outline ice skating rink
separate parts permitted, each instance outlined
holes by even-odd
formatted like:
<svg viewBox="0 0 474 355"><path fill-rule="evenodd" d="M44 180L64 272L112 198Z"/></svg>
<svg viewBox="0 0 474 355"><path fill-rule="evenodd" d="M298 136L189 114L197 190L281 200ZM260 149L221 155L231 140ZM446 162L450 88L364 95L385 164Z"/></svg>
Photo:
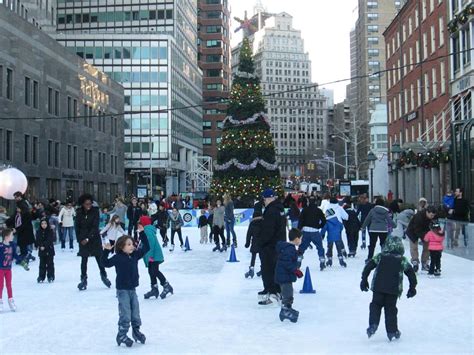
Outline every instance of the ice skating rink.
<svg viewBox="0 0 474 355"><path fill-rule="evenodd" d="M256 293L262 289L261 278L245 279L244 274L249 268L250 252L244 248L246 227L236 227L240 245L236 250L239 263L227 263L229 253L212 253L212 244L200 245L198 228L183 229L183 236L189 236L192 252L183 252L178 248L172 253L165 249L165 262L160 268L174 288L175 294L164 300L144 300L142 295L150 289L148 272L140 260L140 285L137 291L139 297L142 322L141 331L148 337L145 345L135 343L132 348L118 347L115 342L118 318L117 301L115 297L115 270L107 269L113 285L109 290L100 281L99 272L94 259L89 260L88 290L80 292L77 288L80 271L80 259L75 253L63 252L56 247L56 281L52 284L37 284L38 260L30 264L31 271L27 272L17 265L13 269L13 293L18 309L16 313L10 312L4 290L4 310L0 315L0 354L26 353L31 354L55 353L60 354L115 353L182 354L264 354L278 353L295 354L415 354L472 354L474 350L474 276L474 262L447 254L442 256L442 278L430 280L426 273L419 273L416 298L406 299L408 281L404 279L404 293L398 304L401 339L390 343L386 337L383 314L378 331L371 339L367 339L368 314L371 292L364 293L359 290L360 277L367 251L358 250L356 258L347 260L347 269L340 267L336 259L333 267L320 272L316 249L306 251L302 271L309 265L316 294L299 294L304 279L296 281L294 308L300 311L299 323L281 322L278 318L279 308L275 306L258 306Z"/></svg>

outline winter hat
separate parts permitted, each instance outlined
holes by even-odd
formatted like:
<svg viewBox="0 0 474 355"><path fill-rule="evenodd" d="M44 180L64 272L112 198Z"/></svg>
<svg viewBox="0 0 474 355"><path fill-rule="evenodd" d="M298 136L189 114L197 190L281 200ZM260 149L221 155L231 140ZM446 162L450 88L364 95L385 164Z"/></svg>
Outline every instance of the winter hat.
<svg viewBox="0 0 474 355"><path fill-rule="evenodd" d="M328 208L330 209L327 209L325 214L328 219L333 217L335 216L335 212L332 208Z"/></svg>
<svg viewBox="0 0 474 355"><path fill-rule="evenodd" d="M272 198L276 196L274 190L270 188L268 188L263 191L262 196L264 198Z"/></svg>
<svg viewBox="0 0 474 355"><path fill-rule="evenodd" d="M401 238L397 236L393 236L386 239L382 252L384 253L402 255L404 254L404 248L403 243Z"/></svg>
<svg viewBox="0 0 474 355"><path fill-rule="evenodd" d="M147 216L141 216L139 220L139 224L143 226L144 227L148 225L151 225L152 223L151 218Z"/></svg>

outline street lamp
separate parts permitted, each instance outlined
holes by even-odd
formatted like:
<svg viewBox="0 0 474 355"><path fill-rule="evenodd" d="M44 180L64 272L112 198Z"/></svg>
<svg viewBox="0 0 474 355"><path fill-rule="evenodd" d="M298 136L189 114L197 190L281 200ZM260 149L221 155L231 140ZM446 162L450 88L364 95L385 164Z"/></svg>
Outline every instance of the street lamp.
<svg viewBox="0 0 474 355"><path fill-rule="evenodd" d="M373 186L373 171L375 168L375 163L377 159L377 158L373 152L371 151L369 151L368 155L367 160L369 164L370 174L370 184L371 196L371 200L373 200L373 193L374 195Z"/></svg>
<svg viewBox="0 0 474 355"><path fill-rule="evenodd" d="M392 168L394 163L395 165L393 170L395 173L395 194L396 198L399 198L399 185L398 170L396 165L396 161L397 161L402 151L400 147L399 143L395 142L391 147L392 159Z"/></svg>
<svg viewBox="0 0 474 355"><path fill-rule="evenodd" d="M337 138L338 138L344 141L345 145L345 178L348 179L349 179L349 172L348 153L348 143L350 143L350 140L344 135L345 136L333 134L331 136L332 139Z"/></svg>

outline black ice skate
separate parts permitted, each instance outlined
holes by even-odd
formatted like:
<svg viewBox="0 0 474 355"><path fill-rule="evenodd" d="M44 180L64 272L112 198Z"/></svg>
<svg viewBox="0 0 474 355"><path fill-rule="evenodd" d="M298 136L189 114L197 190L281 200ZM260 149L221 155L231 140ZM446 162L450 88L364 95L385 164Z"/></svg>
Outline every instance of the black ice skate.
<svg viewBox="0 0 474 355"><path fill-rule="evenodd" d="M413 269L415 273L418 272L419 268L419 265L417 261L413 261L412 263L413 265Z"/></svg>
<svg viewBox="0 0 474 355"><path fill-rule="evenodd" d="M298 319L299 313L299 312L291 308L291 306L287 307L288 306L283 306L281 309L279 316L279 317L282 322L286 319L290 320L292 323L296 323Z"/></svg>
<svg viewBox="0 0 474 355"><path fill-rule="evenodd" d="M232 246L233 244L234 248L237 248L237 241L235 241L237 240L233 241Z"/></svg>
<svg viewBox="0 0 474 355"><path fill-rule="evenodd" d="M44 278L38 277L37 280L38 283L43 283L44 282Z"/></svg>
<svg viewBox="0 0 474 355"><path fill-rule="evenodd" d="M48 283L50 283L54 282L55 278L53 277L48 277Z"/></svg>
<svg viewBox="0 0 474 355"><path fill-rule="evenodd" d="M281 297L280 293L270 293L269 295L270 301L274 303L278 303L280 306L281 302Z"/></svg>
<svg viewBox="0 0 474 355"><path fill-rule="evenodd" d="M151 290L144 295L144 299L148 299L152 297L158 298L159 294L158 286L153 284Z"/></svg>
<svg viewBox="0 0 474 355"><path fill-rule="evenodd" d="M174 294L173 291L174 293L173 287L168 283L170 282L166 282L163 286L163 290L160 296L161 299L165 299L169 293Z"/></svg>
<svg viewBox="0 0 474 355"><path fill-rule="evenodd" d="M133 343L133 340L131 339L125 334L122 335L118 334L116 338L117 345L119 346L123 343L124 344L128 347L132 347Z"/></svg>
<svg viewBox="0 0 474 355"><path fill-rule="evenodd" d="M347 267L347 265L343 258L344 257L339 257L339 262L342 267Z"/></svg>
<svg viewBox="0 0 474 355"><path fill-rule="evenodd" d="M347 258L347 254L346 250L343 250L342 253L343 257L346 258Z"/></svg>
<svg viewBox="0 0 474 355"><path fill-rule="evenodd" d="M356 254L356 252L352 251L350 251L348 255L349 259L351 257L355 258Z"/></svg>
<svg viewBox="0 0 474 355"><path fill-rule="evenodd" d="M133 328L132 336L135 341L136 342L140 342L141 344L145 344L146 338L146 336L142 333L140 332L138 326L137 328Z"/></svg>
<svg viewBox="0 0 474 355"><path fill-rule="evenodd" d="M372 335L374 335L377 330L378 326L373 324L374 325L370 325L368 329L367 327L367 333L369 339Z"/></svg>
<svg viewBox="0 0 474 355"><path fill-rule="evenodd" d="M391 333L387 333L387 336L390 342L391 341L395 338L395 339L399 339L401 335L401 332L397 330L396 332Z"/></svg>
<svg viewBox="0 0 474 355"><path fill-rule="evenodd" d="M111 283L109 279L108 279L106 274L101 274L101 279L105 286L109 288L111 287Z"/></svg>
<svg viewBox="0 0 474 355"><path fill-rule="evenodd" d="M429 265L425 264L423 265L422 266L422 271L426 271L429 272Z"/></svg>
<svg viewBox="0 0 474 355"><path fill-rule="evenodd" d="M441 270L435 270L434 273L435 278L436 277L440 277L441 275Z"/></svg>
<svg viewBox="0 0 474 355"><path fill-rule="evenodd" d="M261 277L262 273L261 270L256 273L257 277Z"/></svg>
<svg viewBox="0 0 474 355"><path fill-rule="evenodd" d="M361 245L361 249L366 249L366 243L364 240Z"/></svg>
<svg viewBox="0 0 474 355"><path fill-rule="evenodd" d="M173 252L175 247L174 244L171 244L171 246L169 250L171 252Z"/></svg>
<svg viewBox="0 0 474 355"><path fill-rule="evenodd" d="M332 257L328 257L328 259L326 263L326 266L331 267L332 267Z"/></svg>
<svg viewBox="0 0 474 355"><path fill-rule="evenodd" d="M219 250L221 249L219 245L216 245L212 250L213 252L217 251L221 251Z"/></svg>
<svg viewBox="0 0 474 355"><path fill-rule="evenodd" d="M245 278L253 278L255 274L254 271L254 267L250 266L249 269L249 271L245 273Z"/></svg>
<svg viewBox="0 0 474 355"><path fill-rule="evenodd" d="M81 281L77 286L80 291L88 289L87 288L87 276L83 277L81 277Z"/></svg>
<svg viewBox="0 0 474 355"><path fill-rule="evenodd" d="M226 252L227 250L227 245L225 244L223 244L221 250L220 248L220 252Z"/></svg>
<svg viewBox="0 0 474 355"><path fill-rule="evenodd" d="M258 304L261 305L269 305L273 303L270 299L270 295L265 291L260 291L258 294L259 300Z"/></svg>

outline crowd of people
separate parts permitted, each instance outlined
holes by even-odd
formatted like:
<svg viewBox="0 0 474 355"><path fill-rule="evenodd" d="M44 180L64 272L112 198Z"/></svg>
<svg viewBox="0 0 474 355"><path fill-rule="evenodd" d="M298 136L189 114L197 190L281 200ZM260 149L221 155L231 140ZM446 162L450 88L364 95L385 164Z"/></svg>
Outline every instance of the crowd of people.
<svg viewBox="0 0 474 355"><path fill-rule="evenodd" d="M420 198L417 209L403 208L403 200L386 201L379 196L371 203L365 194L357 198L310 194L278 196L272 189L266 189L253 206L253 215L247 231L245 247L250 248L251 262L245 278L262 277L263 290L258 293L259 305L281 304L279 319L294 322L298 320L299 312L293 309L293 282L303 276L300 267L306 251L315 245L321 272L333 266L333 250L335 246L338 264L343 268L348 267L347 259L356 256L359 249L367 249L366 266L362 274L361 291L369 290L367 278L373 268L377 270L372 281L373 298L370 309L368 336L374 335L380 319L381 308L385 308L387 334L390 340L400 337L396 321L396 302L402 291L401 281L404 272L409 278L410 286L407 296L412 298L416 293L416 274L420 269L435 277L441 276L441 258L444 245L444 232L448 234L448 247L457 246L461 232L467 245L465 225L469 220L469 202L462 197L463 190L459 188L442 199L447 220L444 230L436 218L444 212L427 204L426 199ZM83 194L75 207L73 201L62 202L51 199L46 205L41 202L32 204L19 192L15 194L16 210L10 217L0 206L0 226L2 230L2 242L0 246L0 307L3 308L2 296L5 283L10 310L15 310L11 282L11 268L14 260L28 270L28 264L35 260L32 250L38 249L39 267L37 282L54 282L55 274L54 260L56 239L60 240L60 250L75 252L81 258L79 290L87 290L88 261L91 256L95 258L102 282L110 289L111 284L105 268L116 267L116 284L120 315L117 343L131 346L134 342L126 335L131 324L133 339L144 343L146 338L140 330L139 304L135 289L138 285L138 261L143 258L150 277L151 288L143 298L164 298L173 293L173 288L160 270L160 266L164 261L163 248L169 247L170 252L175 251L175 235L184 251L182 232L184 221L179 211L191 203L176 196L156 201L141 200L133 196L127 205L122 197L117 196L113 205L100 207L90 194ZM201 209L198 223L201 244L213 243L213 252L225 252L229 246L237 248L234 209L237 201L227 194ZM405 259L403 241L408 238L411 261ZM255 263L258 254L262 268L255 274ZM376 253L376 244L380 245L381 253ZM423 248L420 262L419 245ZM161 293L158 287L158 280L163 289ZM74 238L79 245L75 250Z"/></svg>

